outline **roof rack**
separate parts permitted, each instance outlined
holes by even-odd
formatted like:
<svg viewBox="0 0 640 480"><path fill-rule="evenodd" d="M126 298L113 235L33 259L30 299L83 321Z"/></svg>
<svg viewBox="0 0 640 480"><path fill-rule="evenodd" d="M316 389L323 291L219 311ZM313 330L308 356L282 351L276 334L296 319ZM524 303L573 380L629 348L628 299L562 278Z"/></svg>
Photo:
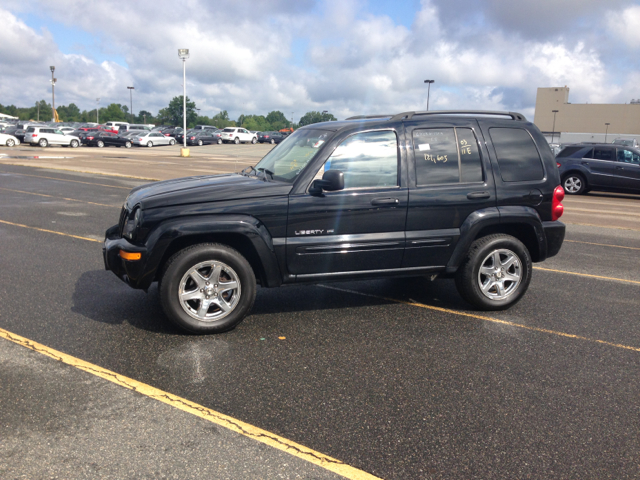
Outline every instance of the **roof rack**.
<svg viewBox="0 0 640 480"><path fill-rule="evenodd" d="M354 120L367 119L388 118L392 117L394 116L390 114L388 115L360 115L347 118L346 120Z"/></svg>
<svg viewBox="0 0 640 480"><path fill-rule="evenodd" d="M393 121L404 120L409 120L416 115L484 115L507 116L511 117L513 120L526 121L524 115L515 112L497 111L469 110L441 110L439 111L430 111L410 112L406 112L395 115L389 120Z"/></svg>

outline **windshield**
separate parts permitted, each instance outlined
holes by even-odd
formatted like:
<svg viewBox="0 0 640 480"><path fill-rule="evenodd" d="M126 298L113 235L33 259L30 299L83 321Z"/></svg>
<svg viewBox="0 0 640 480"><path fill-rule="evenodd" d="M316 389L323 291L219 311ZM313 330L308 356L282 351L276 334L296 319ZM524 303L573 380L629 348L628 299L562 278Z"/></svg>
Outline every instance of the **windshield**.
<svg viewBox="0 0 640 480"><path fill-rule="evenodd" d="M269 173L274 180L292 183L304 168L317 154L321 146L328 138L333 133L324 130L305 129L298 130L289 136L276 147L269 152L256 166L256 170L264 169L263 171Z"/></svg>

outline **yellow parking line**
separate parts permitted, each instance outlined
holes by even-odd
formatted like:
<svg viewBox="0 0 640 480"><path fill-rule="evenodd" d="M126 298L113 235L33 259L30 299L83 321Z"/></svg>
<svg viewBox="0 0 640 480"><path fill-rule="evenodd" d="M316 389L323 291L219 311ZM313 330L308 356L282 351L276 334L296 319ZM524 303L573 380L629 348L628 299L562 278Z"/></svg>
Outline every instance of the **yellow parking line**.
<svg viewBox="0 0 640 480"><path fill-rule="evenodd" d="M119 208L122 206L120 205L111 205L92 202L75 199L44 194L24 191L11 189L0 187L0 190L4 190L14 192L32 195L47 197L52 198L56 198L71 201L83 203L100 206Z"/></svg>
<svg viewBox="0 0 640 480"><path fill-rule="evenodd" d="M636 250L640 250L640 248L636 247L630 247L617 245L605 244L589 242L570 240L565 239L564 242L576 243L592 245L601 246L611 247L618 248Z"/></svg>
<svg viewBox="0 0 640 480"><path fill-rule="evenodd" d="M336 459L320 453L282 437L172 394L71 356L0 328L0 337L61 362L118 385L159 401L235 432L304 460L349 479L358 480L380 480L379 478L348 465Z"/></svg>
<svg viewBox="0 0 640 480"><path fill-rule="evenodd" d="M611 277L594 275L575 272L544 268L535 266L534 265L533 269L544 271L559 273L578 276L583 276L583 277L600 279L620 282L627 283L636 284L640 285L640 281L636 281Z"/></svg>
<svg viewBox="0 0 640 480"><path fill-rule="evenodd" d="M102 243L102 241L86 237L79 236L65 233L51 230L44 229L36 227L21 224L0 220L0 223L6 224L8 225L17 226L25 228L32 229L44 232L56 234L60 235L79 239L94 242Z"/></svg>
<svg viewBox="0 0 640 480"><path fill-rule="evenodd" d="M536 327L520 324L495 318L450 309L422 304L417 302L407 301L370 294L326 285L316 285L324 288L388 301L401 304L462 316L499 324L501 324L524 329L534 331L580 340L596 343L637 352L640 352L640 348L605 341L567 333Z"/></svg>
<svg viewBox="0 0 640 480"><path fill-rule="evenodd" d="M29 174L19 173L12 172L0 171L0 173L7 174L32 177L50 179L67 182L78 183L96 186L100 186L114 188L131 190L131 187L115 186L113 185L99 184L91 182L86 182L74 180L64 179L53 177ZM84 172L86 173L90 173L99 174L94 172ZM129 178L140 178L138 177L126 177ZM74 171L73 169L68 171Z"/></svg>

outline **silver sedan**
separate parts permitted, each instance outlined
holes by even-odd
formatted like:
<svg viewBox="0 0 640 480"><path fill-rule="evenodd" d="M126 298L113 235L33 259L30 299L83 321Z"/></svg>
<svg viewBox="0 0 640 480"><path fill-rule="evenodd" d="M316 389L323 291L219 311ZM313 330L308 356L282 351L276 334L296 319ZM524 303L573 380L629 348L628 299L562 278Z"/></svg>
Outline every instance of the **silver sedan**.
<svg viewBox="0 0 640 480"><path fill-rule="evenodd" d="M134 145L151 147L161 145L173 145L177 142L173 137L169 137L165 136L158 132L139 132L139 134L132 137L132 142Z"/></svg>

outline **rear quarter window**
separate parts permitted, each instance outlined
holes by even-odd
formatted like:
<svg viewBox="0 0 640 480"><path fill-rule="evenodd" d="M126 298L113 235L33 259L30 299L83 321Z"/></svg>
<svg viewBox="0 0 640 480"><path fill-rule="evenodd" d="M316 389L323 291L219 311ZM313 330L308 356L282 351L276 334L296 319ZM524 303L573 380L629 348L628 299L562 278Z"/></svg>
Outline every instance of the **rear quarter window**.
<svg viewBox="0 0 640 480"><path fill-rule="evenodd" d="M495 127L488 130L493 143L502 179L505 182L536 181L544 179L544 170L539 152L530 134L527 130L520 128L499 128Z"/></svg>

